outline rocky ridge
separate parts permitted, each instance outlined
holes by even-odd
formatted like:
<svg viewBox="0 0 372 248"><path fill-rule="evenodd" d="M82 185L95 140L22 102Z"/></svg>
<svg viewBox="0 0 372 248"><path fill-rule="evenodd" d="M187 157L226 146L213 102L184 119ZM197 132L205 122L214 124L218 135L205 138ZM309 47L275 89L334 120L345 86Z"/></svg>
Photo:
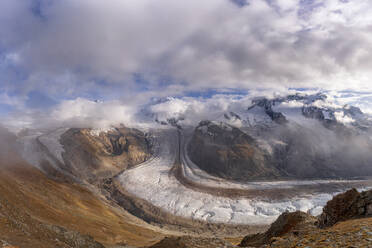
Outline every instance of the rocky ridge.
<svg viewBox="0 0 372 248"><path fill-rule="evenodd" d="M132 129L121 126L122 127L113 128L106 131L74 128L67 131L62 135L60 141L64 148L63 159L64 157L64 170L69 172L82 180L86 180L90 182L94 182L100 179L109 178L115 175L119 172L132 166L143 162L151 156L151 138L136 129Z"/></svg>
<svg viewBox="0 0 372 248"><path fill-rule="evenodd" d="M372 244L372 200L371 202L372 190L366 191L359 193L356 189L352 189L344 193L338 195L328 202L324 208L322 214L316 218L304 212L283 213L270 227L268 231L254 235L246 236L239 245L241 247L246 247L250 246L255 247L370 247Z"/></svg>
<svg viewBox="0 0 372 248"><path fill-rule="evenodd" d="M324 207L323 212L319 218L318 225L321 228L329 227L341 221L354 218L360 218L365 217L372 216L372 190L359 193L356 189L352 189L342 194L336 195L332 200L328 202L326 206Z"/></svg>
<svg viewBox="0 0 372 248"><path fill-rule="evenodd" d="M228 179L243 180L247 178L253 179L258 178L275 178L283 174L277 169L269 165L268 154L258 146L257 142L250 136L239 129L226 123L219 122L201 121L195 131L188 147L188 153L193 162L210 174Z"/></svg>
<svg viewBox="0 0 372 248"><path fill-rule="evenodd" d="M264 98L253 99L251 106L245 111L239 112L228 112L216 121L201 121L195 129L194 134L188 146L191 160L206 172L225 178L242 181L268 179L316 179L364 177L372 175L372 156L370 152L372 145L370 134L371 120L359 108L347 105L339 106L329 101L326 95L320 94L308 95L297 94L272 99ZM259 172L252 162L252 157L246 153L236 152L238 147L243 147L249 143L254 154L260 154L260 167L266 171ZM249 137L249 141L237 141L233 144L225 138L223 146L221 141L222 137L231 137L238 132L244 133ZM218 156L207 155L214 153Z"/></svg>

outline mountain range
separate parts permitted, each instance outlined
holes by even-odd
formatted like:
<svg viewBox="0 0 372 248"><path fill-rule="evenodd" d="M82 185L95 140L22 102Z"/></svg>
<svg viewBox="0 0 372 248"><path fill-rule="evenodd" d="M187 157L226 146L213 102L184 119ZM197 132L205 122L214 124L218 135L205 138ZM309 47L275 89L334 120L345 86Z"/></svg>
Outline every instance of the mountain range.
<svg viewBox="0 0 372 248"><path fill-rule="evenodd" d="M76 127L61 127L54 129L24 129L15 135L2 128L0 134L3 141L0 150L1 163L0 200L0 245L24 247L140 247L146 246L165 247L172 245L176 247L234 247L231 243L258 246L267 245L276 235L292 240L292 231L280 232L286 228L285 223L299 219L303 232L320 233L307 224L320 221L334 224L345 219L334 220L334 205L322 211L323 206L336 194L351 187L362 189L371 189L372 163L371 118L357 107L337 104L322 93L311 95L297 94L273 98L261 97L252 99L248 105L225 109L197 119L188 109L176 107L177 111L159 112L156 106L160 104L171 104L176 98L161 99L144 106L139 114L148 124L130 127L123 124L102 128ZM352 206L359 210L361 205L370 216L370 193L364 193L360 196L354 192ZM347 213L348 218L361 217L354 210ZM295 211L306 211L314 216L323 213L319 218ZM288 240L279 240L276 244L286 245ZM269 224L279 217L270 228ZM287 216L287 211L296 213Z"/></svg>

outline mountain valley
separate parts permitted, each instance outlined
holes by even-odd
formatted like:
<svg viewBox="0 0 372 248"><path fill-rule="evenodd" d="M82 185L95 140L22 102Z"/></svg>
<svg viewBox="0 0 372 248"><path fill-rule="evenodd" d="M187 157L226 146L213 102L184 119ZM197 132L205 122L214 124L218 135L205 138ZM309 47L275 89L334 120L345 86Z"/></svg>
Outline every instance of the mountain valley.
<svg viewBox="0 0 372 248"><path fill-rule="evenodd" d="M336 107L329 102L324 94L306 95L297 94L273 99L253 99L251 106L244 106L239 110L222 112L212 120L197 120L193 126L186 115L168 116L164 119L149 110L143 112L150 121L147 126L129 127L121 125L104 128L61 128L45 130L23 130L15 134L2 130L1 135L6 145L2 145L2 166L0 188L2 195L0 199L3 230L10 230L0 233L0 240L19 247L68 247L171 247L200 247L232 247L240 242L246 234L245 244L256 247L266 245L272 238L287 234L274 234L261 243L261 236L250 236L258 232L263 233L284 213L303 211L307 224L303 228L312 233L322 232L307 225L316 222L324 207L335 195L352 188L362 191L372 189L371 147L370 130L371 120L357 108L350 106ZM348 221L356 216L352 216L341 221Z"/></svg>

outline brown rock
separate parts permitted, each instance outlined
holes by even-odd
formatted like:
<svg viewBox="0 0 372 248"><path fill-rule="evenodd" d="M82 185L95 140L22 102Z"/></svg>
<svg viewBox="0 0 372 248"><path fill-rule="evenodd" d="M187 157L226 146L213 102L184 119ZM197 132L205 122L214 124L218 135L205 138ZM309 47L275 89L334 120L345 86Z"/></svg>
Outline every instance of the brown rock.
<svg viewBox="0 0 372 248"><path fill-rule="evenodd" d="M326 206L324 207L323 212L319 218L318 222L318 226L321 228L328 227L333 225L340 221L343 221L354 218L372 216L372 190L359 193L356 189L352 189L346 192L335 196L332 200L328 202Z"/></svg>
<svg viewBox="0 0 372 248"><path fill-rule="evenodd" d="M244 247L250 246L257 247L265 244L269 244L281 238L280 237L293 231L295 231L297 236L301 226L308 224L314 225L316 218L306 213L299 211L291 213L286 212L279 216L277 220L271 225L268 231L264 233L247 236L244 238L239 246Z"/></svg>
<svg viewBox="0 0 372 248"><path fill-rule="evenodd" d="M109 178L130 167L143 162L151 156L151 147L150 142L147 136L139 130L127 128L122 126L106 132L102 132L98 135L92 135L91 129L83 129L75 128L67 130L61 137L61 143L64 147L65 151L63 155L65 164L60 165L65 171L69 171L73 175L82 180L86 180L89 182L94 183L101 179Z"/></svg>
<svg viewBox="0 0 372 248"><path fill-rule="evenodd" d="M180 237L167 237L162 240L154 245L149 247L150 248L216 248L220 247L229 248L235 247L226 241L216 238L205 238L199 237L184 236Z"/></svg>
<svg viewBox="0 0 372 248"><path fill-rule="evenodd" d="M367 211L367 215L372 215L372 204L370 204L369 206L368 204Z"/></svg>

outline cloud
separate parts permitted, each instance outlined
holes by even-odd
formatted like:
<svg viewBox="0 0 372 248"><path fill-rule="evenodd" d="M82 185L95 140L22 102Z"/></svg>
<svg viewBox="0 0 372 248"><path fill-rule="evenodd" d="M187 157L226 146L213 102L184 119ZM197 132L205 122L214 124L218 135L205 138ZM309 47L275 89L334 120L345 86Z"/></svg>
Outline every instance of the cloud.
<svg viewBox="0 0 372 248"><path fill-rule="evenodd" d="M58 104L53 106L47 110L29 109L21 109L13 113L6 118L0 119L8 129L15 133L24 128L39 129L53 129L61 127L73 127L96 128L104 129L122 124L131 127L142 128L146 128L155 124L155 119L162 121L166 121L171 118L184 118L183 125L197 125L201 120L210 119L217 119L222 116L225 111L241 111L250 106L252 96L244 95L233 95L217 94L209 98L195 97L184 97L176 98L172 97L164 98L144 104L127 104L117 100L107 101L94 101L83 98L79 98L72 100L65 100Z"/></svg>
<svg viewBox="0 0 372 248"><path fill-rule="evenodd" d="M213 88L238 88L242 89L304 87L319 87L325 89L370 89L372 40L371 30L372 19L370 15L372 3L366 0L344 1L333 0L319 1L274 0L270 1L258 0L237 4L228 0L182 1L162 0L158 1L130 0L126 1L114 0L103 1L95 0L84 0L80 1L30 0L20 2L5 0L0 2L0 43L1 51L7 59L2 62L3 88L22 91L42 90L53 96L60 94L77 97L95 87L106 93L119 85L122 91L138 92L143 90L154 91L172 91L176 87L178 92L201 90ZM142 75L144 80L140 84L134 79L134 75Z"/></svg>
<svg viewBox="0 0 372 248"><path fill-rule="evenodd" d="M73 100L66 100L48 110L39 111L41 110L24 109L14 113L6 118L5 117L2 121L7 128L14 132L17 132L23 128L42 129L51 129L60 127L89 128L107 128L113 125L125 124L128 126L132 126L142 124L136 122L134 118L136 114L137 109L128 106L119 101L110 101L106 102L94 101L82 98L78 98Z"/></svg>
<svg viewBox="0 0 372 248"><path fill-rule="evenodd" d="M184 1L162 0L157 1L133 0L83 0L79 1L33 0L18 1L4 0L0 2L0 107L3 114L9 114L8 121L16 126L25 126L37 123L48 125L70 122L74 124L91 123L95 126L105 125L109 122L133 122L139 109L154 97L177 96L172 101L154 106L152 111L160 117L188 115L192 121L217 114L217 109L229 110L240 104L246 106L249 98L258 95L271 95L275 92L288 92L288 88L326 90L341 104L351 103L362 108L365 112L372 113L370 101L372 89L370 82L372 61L372 19L371 15L372 3L366 0L343 1L335 0L320 1L278 0L231 1L227 0ZM194 92L208 91L214 89L215 96L207 99L184 96ZM222 95L218 93L233 91L249 92L248 96L240 97ZM104 103L95 104L94 99L103 99Z"/></svg>
<svg viewBox="0 0 372 248"><path fill-rule="evenodd" d="M76 126L85 127L99 127L104 128L110 125L117 125L121 123L127 123L128 125L133 122L132 118L134 114L133 110L129 107L124 105L118 101L102 102L96 102L80 98L77 99L65 101L62 103L55 109L51 113L51 119L55 120L58 123L62 123L63 127L67 125L78 127Z"/></svg>
<svg viewBox="0 0 372 248"><path fill-rule="evenodd" d="M243 94L221 93L215 93L210 96L186 96L178 97L154 98L145 101L141 96L139 101L110 100L106 101L92 100L80 97L72 100L63 100L59 103L51 106L47 109L28 108L24 106L29 100L10 97L5 94L0 95L0 109L2 104L11 104L15 102L18 108L7 116L0 116L0 122L10 130L15 133L24 128L48 129L52 129L60 127L81 127L100 128L104 129L121 124L131 127L142 128L153 127L156 119L160 122L173 118L181 120L182 125L196 125L202 120L219 120L224 121L224 114L230 112L234 112L239 114L244 113L252 104L252 100L260 96L264 96L270 98L285 96L289 94L299 93L294 90L280 92L267 90L263 91L252 91ZM340 109L347 105L359 107L367 116L372 116L372 93L347 91L338 92L334 91L326 91L327 99L324 101L316 101L312 105L322 108ZM293 101L288 103L281 103L279 111L294 109L301 109L303 104L297 101ZM340 122L349 123L353 120L347 116L343 116L343 112L337 112L336 117ZM301 93L310 95L316 93L316 91L308 90ZM151 95L145 95L146 98Z"/></svg>

